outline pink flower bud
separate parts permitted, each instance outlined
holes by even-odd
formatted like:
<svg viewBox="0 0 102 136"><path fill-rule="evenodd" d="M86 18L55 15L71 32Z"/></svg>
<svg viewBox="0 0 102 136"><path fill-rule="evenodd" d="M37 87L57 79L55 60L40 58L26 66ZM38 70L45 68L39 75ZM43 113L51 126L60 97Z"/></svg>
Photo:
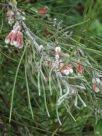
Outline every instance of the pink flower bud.
<svg viewBox="0 0 102 136"><path fill-rule="evenodd" d="M61 51L61 48L60 47L56 47L55 49L56 55L60 55Z"/></svg>
<svg viewBox="0 0 102 136"><path fill-rule="evenodd" d="M58 60L60 58L61 48L60 47L56 47L55 50L56 59Z"/></svg>
<svg viewBox="0 0 102 136"><path fill-rule="evenodd" d="M42 14L46 14L48 11L48 7L44 7L43 9L40 9L36 11L37 13Z"/></svg>
<svg viewBox="0 0 102 136"><path fill-rule="evenodd" d="M11 45L15 45L14 44L16 40L17 31L12 30L12 35L10 43Z"/></svg>
<svg viewBox="0 0 102 136"><path fill-rule="evenodd" d="M23 34L19 31L18 30L17 34L15 47L22 48L23 46Z"/></svg>
<svg viewBox="0 0 102 136"><path fill-rule="evenodd" d="M12 35L12 30L5 39L5 43L8 44L10 43Z"/></svg>
<svg viewBox="0 0 102 136"><path fill-rule="evenodd" d="M78 62L77 67L76 73L77 75L80 74L84 74L84 67L79 63Z"/></svg>

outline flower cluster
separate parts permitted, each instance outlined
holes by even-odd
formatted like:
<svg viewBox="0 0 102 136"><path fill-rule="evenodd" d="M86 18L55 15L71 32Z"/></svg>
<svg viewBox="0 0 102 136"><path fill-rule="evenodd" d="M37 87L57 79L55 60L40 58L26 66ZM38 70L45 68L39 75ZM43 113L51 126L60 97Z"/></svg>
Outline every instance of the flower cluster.
<svg viewBox="0 0 102 136"><path fill-rule="evenodd" d="M67 66L63 63L61 63L60 66L61 73L65 74L67 76L71 74L73 74L73 65L71 64Z"/></svg>
<svg viewBox="0 0 102 136"><path fill-rule="evenodd" d="M60 54L61 54L61 48L60 47L57 47L55 48L55 58L56 58L56 64L59 65L59 67L62 74L68 75L70 74L73 73L73 65L71 64L69 66L66 66L64 63L60 63ZM60 65L59 65L60 64Z"/></svg>
<svg viewBox="0 0 102 136"><path fill-rule="evenodd" d="M69 75L74 73L74 69L73 71L74 67L73 64L71 64L67 65L69 66L65 65L66 64L61 62L60 64L60 60L61 48L60 47L56 47L55 50L55 54L56 64L58 65L59 63L59 68L62 74L63 73L65 75ZM85 70L84 71L84 67L79 63L77 63L76 73L75 71L76 75L83 75Z"/></svg>
<svg viewBox="0 0 102 136"><path fill-rule="evenodd" d="M19 48L19 49L23 47L23 35L21 31L21 27L17 21L15 25L14 24L13 30L9 33L5 39L5 43L8 44L13 45L18 48Z"/></svg>

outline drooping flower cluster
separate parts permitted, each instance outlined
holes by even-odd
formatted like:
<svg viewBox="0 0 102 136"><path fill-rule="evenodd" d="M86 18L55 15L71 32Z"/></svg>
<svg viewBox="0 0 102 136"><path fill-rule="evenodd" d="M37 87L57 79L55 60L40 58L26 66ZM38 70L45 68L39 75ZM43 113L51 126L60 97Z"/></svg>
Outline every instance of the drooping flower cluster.
<svg viewBox="0 0 102 136"><path fill-rule="evenodd" d="M23 47L23 35L21 31L21 27L17 21L16 23L13 27L13 30L9 33L5 39L5 43L8 44L12 45L20 49L21 48Z"/></svg>

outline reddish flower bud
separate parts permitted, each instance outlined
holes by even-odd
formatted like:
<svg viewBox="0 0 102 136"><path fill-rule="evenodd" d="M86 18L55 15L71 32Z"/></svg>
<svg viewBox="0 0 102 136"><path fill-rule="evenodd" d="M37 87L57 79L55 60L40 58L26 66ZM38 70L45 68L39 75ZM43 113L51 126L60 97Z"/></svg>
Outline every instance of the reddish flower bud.
<svg viewBox="0 0 102 136"><path fill-rule="evenodd" d="M12 34L10 44L13 45L14 45L14 44L16 40L17 31L12 30Z"/></svg>
<svg viewBox="0 0 102 136"><path fill-rule="evenodd" d="M84 67L79 63L78 62L77 67L76 74L84 74Z"/></svg>
<svg viewBox="0 0 102 136"><path fill-rule="evenodd" d="M18 30L16 40L15 47L22 48L23 46L23 34L19 31Z"/></svg>
<svg viewBox="0 0 102 136"><path fill-rule="evenodd" d="M37 13L42 14L46 14L48 11L48 7L44 7L43 9L40 9L36 11Z"/></svg>
<svg viewBox="0 0 102 136"><path fill-rule="evenodd" d="M8 44L10 43L12 35L12 30L5 39L5 43Z"/></svg>

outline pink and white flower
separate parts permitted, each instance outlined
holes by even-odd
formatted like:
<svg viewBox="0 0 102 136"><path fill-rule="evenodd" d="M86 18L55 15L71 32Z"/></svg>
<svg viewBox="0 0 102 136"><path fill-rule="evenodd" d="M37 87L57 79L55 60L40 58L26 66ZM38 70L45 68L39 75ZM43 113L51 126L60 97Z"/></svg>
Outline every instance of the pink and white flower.
<svg viewBox="0 0 102 136"><path fill-rule="evenodd" d="M19 49L23 47L23 35L21 31L20 33L21 28L18 23L16 23L13 28L13 29L8 35L5 39L5 43L8 44L13 45L18 48L19 48Z"/></svg>
<svg viewBox="0 0 102 136"><path fill-rule="evenodd" d="M68 75L73 73L73 65L71 64L67 66L63 63L60 64L61 73L65 74L67 77Z"/></svg>

